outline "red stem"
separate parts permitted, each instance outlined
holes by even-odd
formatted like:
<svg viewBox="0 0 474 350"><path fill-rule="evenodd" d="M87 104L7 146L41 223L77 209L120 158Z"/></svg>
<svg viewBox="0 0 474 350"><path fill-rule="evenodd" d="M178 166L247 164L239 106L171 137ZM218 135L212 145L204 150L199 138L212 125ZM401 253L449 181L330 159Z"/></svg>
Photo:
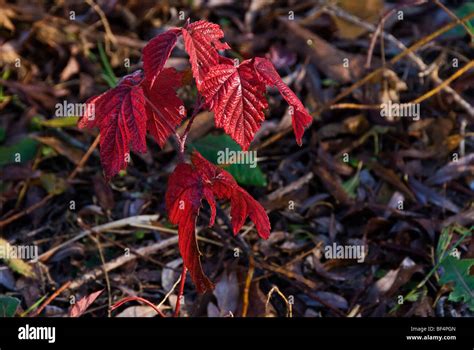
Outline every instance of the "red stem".
<svg viewBox="0 0 474 350"><path fill-rule="evenodd" d="M181 273L180 287L178 297L176 302L176 306L175 310L174 317L178 317L179 315L180 308L181 304L181 300L184 292L184 287L186 279L187 270L183 263L182 274Z"/></svg>
<svg viewBox="0 0 474 350"><path fill-rule="evenodd" d="M181 137L175 130L174 135L179 146L179 156L181 161L184 161L184 153L186 140L193 122L195 118L203 106L204 102L199 94L196 101L193 113L190 118L185 130ZM156 113L160 115L162 119L172 131L174 128L149 99L145 96L146 101Z"/></svg>
<svg viewBox="0 0 474 350"><path fill-rule="evenodd" d="M151 307L162 317L166 317L153 303L143 298L135 296L130 296L132 297L127 297L119 301L111 307L111 311L112 311L124 304L130 301L138 301L146 304Z"/></svg>
<svg viewBox="0 0 474 350"><path fill-rule="evenodd" d="M183 162L184 158L185 144L192 125L196 117L204 105L204 101L202 96L198 95L192 114L189 120L185 130L182 136L175 132L175 136L179 146L179 153L180 161ZM187 270L183 263L182 273L181 276L179 293L177 298L175 312L173 317L178 317L179 315L181 304L181 300L183 296ZM143 302L152 307L163 317L164 316L153 304L146 300L138 297L129 297L119 302L112 307L112 310L119 306L128 301L134 300L138 300ZM172 130L174 129L165 118L164 119L160 112L149 99L145 96L146 101L156 112L162 116L162 118Z"/></svg>
<svg viewBox="0 0 474 350"><path fill-rule="evenodd" d="M192 125L196 116L197 116L204 104L204 103L200 95L199 95L197 99L193 110L193 114L191 116L184 132L180 139L180 151L183 155L184 152L185 144Z"/></svg>

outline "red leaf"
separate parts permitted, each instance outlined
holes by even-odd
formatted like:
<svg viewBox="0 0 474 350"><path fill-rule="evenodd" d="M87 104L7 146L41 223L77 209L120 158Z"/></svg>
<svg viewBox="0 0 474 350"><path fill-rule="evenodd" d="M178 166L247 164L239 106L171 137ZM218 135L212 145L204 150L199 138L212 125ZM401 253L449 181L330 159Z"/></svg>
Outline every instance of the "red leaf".
<svg viewBox="0 0 474 350"><path fill-rule="evenodd" d="M154 37L143 49L143 65L146 79L150 82L150 87L153 87L155 81L164 67L167 60L176 44L177 38L181 31L176 27Z"/></svg>
<svg viewBox="0 0 474 350"><path fill-rule="evenodd" d="M80 317L87 309L97 298L103 291L104 290L100 290L82 298L73 305L69 313L69 317Z"/></svg>
<svg viewBox="0 0 474 350"><path fill-rule="evenodd" d="M129 155L130 149L142 153L146 152L146 104L144 92L140 84L143 78L142 73L138 71L123 78L118 86L98 96L89 99L86 103L94 105L95 114L86 112L79 122L79 128L99 126L100 134L100 152L102 165L107 179L111 178L121 170L126 168Z"/></svg>
<svg viewBox="0 0 474 350"><path fill-rule="evenodd" d="M181 74L177 72L174 68L166 68L158 75L152 88L145 86L144 90L147 97L150 101L147 104L147 128L149 132L160 146L163 147L169 135L175 132L177 126L180 125L186 114L183 103L178 97L175 90L180 86L181 80ZM153 104L154 108L149 104Z"/></svg>
<svg viewBox="0 0 474 350"><path fill-rule="evenodd" d="M224 50L230 48L228 44L220 41L225 35L219 25L205 21L198 21L187 25L182 31L186 51L190 57L190 61L194 78L199 89L205 73L212 67L219 63L219 55L217 50Z"/></svg>
<svg viewBox="0 0 474 350"><path fill-rule="evenodd" d="M281 94L290 105L292 109L292 122L298 145L301 145L305 128L311 124L312 118L308 113L301 102L294 93L282 80L269 60L261 58L253 60L247 60L236 66L230 63L230 59L221 59L222 64L216 65L205 75L200 88L200 92L205 98L209 108L215 113L215 119L216 127L222 128L246 151L265 118L264 111L268 106L265 96L266 85L277 87Z"/></svg>
<svg viewBox="0 0 474 350"><path fill-rule="evenodd" d="M215 126L221 128L246 150L247 150L256 132L260 127L265 118L264 111L268 106L265 97L265 86L258 78L251 61L247 60L237 66L226 64L215 65L206 75L201 87L201 94L204 96L209 107L215 114Z"/></svg>
<svg viewBox="0 0 474 350"><path fill-rule="evenodd" d="M166 197L166 205L170 221L174 224L178 224L179 243L179 247L185 266L189 271L198 291L201 293L214 287L207 277L203 273L199 257L200 253L198 247L195 234L195 226L203 195L203 185L199 176L193 169L191 165L181 163L177 167L169 179Z"/></svg>
<svg viewBox="0 0 474 350"><path fill-rule="evenodd" d="M266 239L270 236L270 223L267 214L261 205L251 196L244 190L240 188L236 188L231 198L231 216L234 235L238 235L237 234L245 222L246 218L250 216L251 221L255 224L257 231L261 238Z"/></svg>
<svg viewBox="0 0 474 350"><path fill-rule="evenodd" d="M185 266L189 271L198 291L203 292L213 288L212 284L204 274L200 263L198 247L195 234L195 225L203 197L209 203L211 210L210 226L214 224L215 214L215 196L219 199L227 199L231 201L231 214L234 234L237 234L248 216L253 221L260 236L265 239L270 235L270 223L267 215L263 207L238 185L230 174L224 170L217 167L202 157L198 152L194 151L192 158L193 166L182 163L178 165L169 180L166 196L166 204L170 221L178 225L179 247Z"/></svg>
<svg viewBox="0 0 474 350"><path fill-rule="evenodd" d="M304 131L312 122L312 118L306 110L304 106L291 89L284 83L271 62L265 58L255 58L254 61L255 68L261 78L267 85L274 86L277 88L282 96L293 109L292 118L292 122L295 135L298 145L302 145L302 138Z"/></svg>
<svg viewBox="0 0 474 350"><path fill-rule="evenodd" d="M230 199L231 203L231 216L234 235L238 233L248 216L255 224L258 233L262 238L267 239L270 234L270 223L267 215L263 207L244 190L237 183L229 173L206 160L202 155L195 151L192 156L192 162L203 181L206 184L212 189L212 193L219 199Z"/></svg>
<svg viewBox="0 0 474 350"><path fill-rule="evenodd" d="M233 177L226 171L216 166L205 159L201 154L196 151L194 151L192 155L192 162L201 179L211 190L213 195L220 199L228 199L232 197L235 188L239 187Z"/></svg>

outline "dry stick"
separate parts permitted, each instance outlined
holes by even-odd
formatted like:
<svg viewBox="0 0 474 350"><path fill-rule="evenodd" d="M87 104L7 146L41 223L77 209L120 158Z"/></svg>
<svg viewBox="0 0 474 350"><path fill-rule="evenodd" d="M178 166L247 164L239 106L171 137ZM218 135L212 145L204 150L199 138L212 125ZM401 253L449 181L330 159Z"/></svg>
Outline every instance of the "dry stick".
<svg viewBox="0 0 474 350"><path fill-rule="evenodd" d="M30 213L42 206L55 196L55 195L50 193L44 197L38 202L27 208L9 217L2 221L0 221L0 228L2 228L5 226Z"/></svg>
<svg viewBox="0 0 474 350"><path fill-rule="evenodd" d="M405 7L414 6L420 5L426 3L426 0L415 0L408 3L401 4L387 11L381 18L372 37L369 48L367 57L366 68L370 69L372 57L376 42L379 35L383 30L384 23L394 12L399 10Z"/></svg>
<svg viewBox="0 0 474 350"><path fill-rule="evenodd" d="M382 30L384 17L382 17L377 27L375 32L373 33L368 52L367 57L365 68L370 70L373 53L377 39L380 34Z"/></svg>
<svg viewBox="0 0 474 350"><path fill-rule="evenodd" d="M67 180L69 181L75 178L75 177L79 171L81 171L87 161L96 148L100 141L100 135L101 134L97 135L94 141L87 151L81 159L72 173L68 176Z"/></svg>
<svg viewBox="0 0 474 350"><path fill-rule="evenodd" d="M109 23L105 14L102 10L98 4L97 4L92 0L86 0L87 4L92 7L97 14L98 14L104 27L106 34L106 38L115 45L117 42L117 40L114 35L112 31ZM106 41L106 46L108 52L110 48L108 44L108 41Z"/></svg>
<svg viewBox="0 0 474 350"><path fill-rule="evenodd" d="M51 199L57 195L50 193L43 198L38 202L27 208L11 216L0 222L0 229L11 223L24 216L29 214L35 210L39 208L45 204ZM78 171L82 168L96 147L99 141L100 136L97 136L95 140L88 150L84 155L72 173L68 176L67 180L70 181L76 176Z"/></svg>
<svg viewBox="0 0 474 350"><path fill-rule="evenodd" d="M279 266L274 266L270 264L266 263L262 261L257 261L256 265L261 267L260 268L272 271L272 272L277 273L286 277L290 279L293 279L301 283L311 290L316 290L318 286L315 282L303 276Z"/></svg>
<svg viewBox="0 0 474 350"><path fill-rule="evenodd" d="M443 34L456 27L459 23L455 22L451 22L439 29L421 39L407 49L405 45L392 35L382 32L382 35L403 51L389 61L392 65L399 61L403 58L408 55L410 59L418 64L424 64L419 57L413 54L413 52ZM365 76L343 91L331 100L319 108L317 112L320 113L335 104L342 99L349 95L355 90L361 87L381 73L383 72L383 68L378 68ZM368 23L364 22L360 19L336 7L324 8L323 11L340 17L350 22L361 26L371 32L375 32L375 27ZM467 102L456 92L448 86L444 91L451 91L452 96L454 101L464 108L470 115L474 115L474 108ZM256 148L260 149L264 148L283 138L287 134L293 130L289 127L265 141ZM471 13L459 20L463 23L474 18L474 13ZM433 77L434 81L440 83L439 78Z"/></svg>
<svg viewBox="0 0 474 350"><path fill-rule="evenodd" d="M184 291L184 287L186 279L187 270L184 264L184 260L183 262L182 273L181 272L180 282L180 286L179 293L177 298L175 311L174 316L174 317L178 317L180 309L181 301Z"/></svg>
<svg viewBox="0 0 474 350"><path fill-rule="evenodd" d="M108 317L111 317L112 298L111 295L111 285L108 273L106 269L104 267L105 263L105 259L100 241L99 237L100 233L97 233L97 238L92 236L91 237L96 244L98 249L103 269L103 271L106 283L108 299L108 307L109 305L108 312Z"/></svg>
<svg viewBox="0 0 474 350"><path fill-rule="evenodd" d="M249 255L249 268L246 279L244 289L243 298L242 317L246 317L248 311L249 301L249 292L255 269L255 262L253 256L254 255Z"/></svg>
<svg viewBox="0 0 474 350"><path fill-rule="evenodd" d="M467 33L467 34L471 36L471 38L474 38L474 34L473 34L468 26L463 22L459 19L459 17L443 4L438 0L434 0L435 4L439 6L441 8L452 18L458 23L462 25Z"/></svg>
<svg viewBox="0 0 474 350"><path fill-rule="evenodd" d="M332 110L339 109L354 109L361 110L376 109L380 109L381 107L380 105L376 104L366 104L346 103L340 103L338 104L334 104L330 106L331 111Z"/></svg>
<svg viewBox="0 0 474 350"><path fill-rule="evenodd" d="M139 216L134 216L93 227L94 228L84 230L74 237L63 243L56 246L45 252L39 256L39 260L43 262L47 261L51 256L59 250L83 238L88 236L94 232L101 232L122 227L129 225L132 225L136 223L144 223L157 220L159 217L159 215L141 215Z"/></svg>
<svg viewBox="0 0 474 350"><path fill-rule="evenodd" d="M313 290L317 288L307 288L308 292L311 298L315 300L326 307L337 315L341 317L345 317L346 315L338 309L331 304L327 302L323 299L319 297L315 294L311 292ZM270 269L268 269L275 273L279 273L285 278L289 281L292 282L292 277L289 276L280 272ZM271 273L267 273L257 278L256 277L255 281L260 280L266 278L271 275ZM301 281L296 281L299 282Z"/></svg>
<svg viewBox="0 0 474 350"><path fill-rule="evenodd" d="M17 210L21 203L28 188L31 181L31 177L28 177L23 183L16 202L15 205L14 209ZM31 168L32 172L34 172L37 168L40 162L39 160L40 158L41 151L39 148L38 150L35 157L34 162Z"/></svg>
<svg viewBox="0 0 474 350"><path fill-rule="evenodd" d="M102 266L94 269L85 274L72 282L69 289L74 290L80 287L84 284L88 282L96 279L103 274L104 269L109 272L131 261L135 260L138 256L143 255L149 255L153 254L170 246L174 245L178 243L178 238L179 237L175 236L170 238L136 250L139 255L135 255L131 253L130 255L123 255L115 259L108 262Z"/></svg>
<svg viewBox="0 0 474 350"><path fill-rule="evenodd" d="M251 146L250 150L260 150L266 148L267 146L272 144L278 141L293 130L292 126L288 126L290 127L287 127L283 130L271 136L266 140L260 144L255 146Z"/></svg>
<svg viewBox="0 0 474 350"><path fill-rule="evenodd" d="M168 292L157 306L159 309L162 306L173 292L179 283L180 283L181 279L181 274L174 284Z"/></svg>
<svg viewBox="0 0 474 350"><path fill-rule="evenodd" d="M50 296L47 300L43 302L43 304L35 310L36 311L31 314L31 317L35 317L39 315L47 305L48 305L60 294L66 289L68 288L71 283L71 281L69 281L65 283Z"/></svg>
<svg viewBox="0 0 474 350"><path fill-rule="evenodd" d="M165 233L178 234L178 230L169 229L159 226L154 225L136 224L131 224L132 227L141 228L160 231ZM197 235L198 242L199 241L205 242L219 247L223 247L225 245L221 243L211 239Z"/></svg>
<svg viewBox="0 0 474 350"><path fill-rule="evenodd" d="M438 78L440 82L440 84L421 96L408 103L411 104L417 104L422 102L431 97L437 93L441 90L445 89L451 82L458 78L474 66L474 59L468 63L462 68L455 72L454 74L444 81ZM331 105L330 109L359 109L363 110L368 109L380 109L380 105L371 105L348 103L343 103L339 104Z"/></svg>
<svg viewBox="0 0 474 350"><path fill-rule="evenodd" d="M386 72L387 69L385 53L385 40L383 35L382 35L380 41L380 48L381 52L382 64L383 72ZM382 80L383 88L384 92L389 90L388 81L384 75L382 73ZM380 22L381 30L382 34L383 33L385 28L384 29L385 23L385 19L383 16Z"/></svg>
<svg viewBox="0 0 474 350"><path fill-rule="evenodd" d="M137 253L135 249L119 242L115 240L108 238L105 234L98 232L94 232L97 234L102 238L111 244L116 246L124 250L129 249L129 251L136 255L137 255L142 259L146 261L150 262L162 268L166 267L166 264L163 263L153 258L146 256L141 255ZM145 228L150 229L150 225ZM136 227L136 226L132 224L131 227ZM152 230L157 230L153 228Z"/></svg>
<svg viewBox="0 0 474 350"><path fill-rule="evenodd" d="M431 97L447 86L453 81L459 77L474 66L474 60L472 60L463 67L457 71L447 79L446 80L441 82L441 84L409 103L415 104L420 103L425 100Z"/></svg>
<svg viewBox="0 0 474 350"><path fill-rule="evenodd" d="M277 286L273 286L271 290L269 291L265 305L265 316L269 315L268 314L268 306L271 298L274 292L276 292L284 301L286 305L287 311L286 317L292 317L292 305L288 300L285 295L281 292Z"/></svg>
<svg viewBox="0 0 474 350"><path fill-rule="evenodd" d="M297 180L285 186L274 191L267 195L267 200L271 202L276 200L295 191L303 186L312 180L314 176L313 172L309 172L301 177Z"/></svg>
<svg viewBox="0 0 474 350"><path fill-rule="evenodd" d="M414 53L417 49L439 36L457 26L459 22L453 22L423 38L408 48L394 36L384 31L381 32L382 36L403 51L388 62L392 65L406 56L413 62L414 62L421 71L425 71L428 68L421 58ZM383 72L383 67L373 71L363 78L355 83L350 87L346 89L320 109L323 110L334 104L354 91L364 85L379 74ZM353 15L346 12L338 7L331 6L323 10L358 25L372 32L376 32L376 28L373 24L368 23ZM454 101L460 105L470 116L474 116L474 108L458 94L455 90L448 86L444 86L443 90L452 96ZM474 12L459 20L463 23L474 18ZM434 76L430 76L434 83L440 85L443 81L438 77Z"/></svg>

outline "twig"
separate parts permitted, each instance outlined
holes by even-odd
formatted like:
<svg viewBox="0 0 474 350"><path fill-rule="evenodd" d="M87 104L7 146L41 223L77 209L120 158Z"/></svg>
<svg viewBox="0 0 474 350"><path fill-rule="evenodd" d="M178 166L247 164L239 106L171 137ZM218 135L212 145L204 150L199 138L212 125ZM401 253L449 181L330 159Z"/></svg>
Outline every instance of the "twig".
<svg viewBox="0 0 474 350"><path fill-rule="evenodd" d="M367 57L366 68L369 69L371 65L371 60L377 39L377 38L383 30L384 24L387 19L395 12L405 7L414 6L420 5L426 3L426 0L415 0L410 2L401 4L394 7L386 12L381 18L372 37L369 48Z"/></svg>
<svg viewBox="0 0 474 350"><path fill-rule="evenodd" d="M112 298L111 295L111 286L109 276L107 271L105 268L105 260L101 244L100 245L99 233L97 233L97 237L90 236L93 239L97 246L102 265L104 275L106 283L108 299L108 307L109 305L108 313L108 317L111 317Z"/></svg>
<svg viewBox="0 0 474 350"><path fill-rule="evenodd" d="M286 305L287 311L286 317L292 317L292 305L285 296L279 289L277 286L273 286L273 288L269 291L265 305L265 313L266 317L268 314L268 306L271 298L274 292L276 292L284 301Z"/></svg>
<svg viewBox="0 0 474 350"><path fill-rule="evenodd" d="M173 292L179 283L180 283L181 279L181 274L174 284L158 305L157 307L160 308L166 301Z"/></svg>
<svg viewBox="0 0 474 350"><path fill-rule="evenodd" d="M45 204L52 198L56 195L50 193L44 197L38 202L23 210L9 217L2 221L0 221L0 228L2 228L11 223L24 216L29 214L35 210L39 208Z"/></svg>
<svg viewBox="0 0 474 350"><path fill-rule="evenodd" d="M308 173L300 177L300 178L281 188L279 188L267 195L267 201L271 202L283 197L297 190L312 180L314 176L313 172L308 172Z"/></svg>
<svg viewBox="0 0 474 350"><path fill-rule="evenodd" d="M166 267L166 264L163 263L153 258L146 256L141 255L133 248L128 246L108 237L104 234L99 232L94 232L106 241L113 245L118 247L124 250L129 249L132 253L136 255L142 259L152 263L160 267ZM131 227L135 227L135 225L131 225Z"/></svg>
<svg viewBox="0 0 474 350"><path fill-rule="evenodd" d="M472 60L462 68L458 70L451 76L447 79L443 81L440 79L435 79L441 81L439 85L434 88L421 96L410 102L407 103L412 104L417 104L422 102L431 97L449 85L453 81L458 78L474 66L474 60ZM357 109L361 110L372 109L380 109L380 105L368 105L364 104L344 103L339 104L331 105L330 109Z"/></svg>
<svg viewBox="0 0 474 350"><path fill-rule="evenodd" d="M60 294L66 289L68 288L71 283L71 281L69 281L65 283L58 289L40 306L31 314L31 317L35 317L39 315L47 305L48 305Z"/></svg>
<svg viewBox="0 0 474 350"><path fill-rule="evenodd" d="M83 167L89 158L96 148L99 143L100 139L100 134L99 134L91 145L87 151L83 156L73 171L68 177L67 180L69 181L73 179L74 179L77 174Z"/></svg>
<svg viewBox="0 0 474 350"><path fill-rule="evenodd" d="M403 51L388 62L393 65L407 55L410 60L416 64L420 71L424 71L428 68L424 61L413 52L437 37L458 25L457 21L451 23L423 38L408 48L404 44L391 34L381 31L381 35ZM373 25L335 6L330 6L324 9L324 10L330 13L362 27L373 33L378 29ZM364 85L370 80L383 72L383 67L375 70L342 92L328 103L321 108L324 109L336 103L356 89ZM452 88L446 85L441 89L451 95L454 101L460 105L471 117L474 117L474 108ZM432 75L430 77L433 82L438 85L442 84L442 79ZM474 13L471 13L459 21L463 23L474 17Z"/></svg>
<svg viewBox="0 0 474 350"><path fill-rule="evenodd" d="M180 279L180 287L179 292L177 297L176 306L175 310L174 317L178 317L179 315L181 300L183 296L185 283L186 279L187 270L184 264L184 260L183 262L182 271Z"/></svg>
<svg viewBox="0 0 474 350"><path fill-rule="evenodd" d="M71 291L80 287L84 284L92 280L96 279L103 274L104 269L108 272L117 268L131 261L135 260L138 256L145 255L149 255L153 254L170 246L174 245L178 243L178 238L179 237L175 236L148 246L137 249L136 252L140 255L136 255L132 253L128 255L123 255L115 259L108 262L104 265L94 269L88 272L82 276L72 282L70 287Z"/></svg>
<svg viewBox="0 0 474 350"><path fill-rule="evenodd" d="M106 38L115 45L117 42L117 40L114 35L112 31L109 23L106 16L102 10L99 5L98 5L92 0L86 0L86 3L90 6L96 11L100 18L105 30L106 34ZM106 40L107 50L109 53L110 51L110 46L109 48L108 43Z"/></svg>
<svg viewBox="0 0 474 350"><path fill-rule="evenodd" d="M464 23L466 22L461 21L458 16L454 13L441 2L438 0L434 0L435 4L439 6L441 8L452 18L458 23L461 24L464 28L468 35L470 35L472 39L474 39L474 35L471 31L469 27Z"/></svg>
<svg viewBox="0 0 474 350"><path fill-rule="evenodd" d="M346 103L340 103L338 104L334 104L330 106L331 111L332 110L337 109L358 109L356 110L380 109L381 107L380 105L374 104L369 104L371 105L366 104Z"/></svg>
<svg viewBox="0 0 474 350"><path fill-rule="evenodd" d="M249 301L249 292L255 269L255 263L254 259L252 255L249 255L249 268L246 279L244 289L243 298L242 317L246 317L248 311Z"/></svg>
<svg viewBox="0 0 474 350"><path fill-rule="evenodd" d="M441 83L437 86L423 95L419 97L411 102L409 103L415 104L420 103L425 100L431 97L437 93L441 90L443 90L453 81L459 77L474 66L474 59L467 64L465 66L458 70L452 75L447 79L445 81L441 81Z"/></svg>
<svg viewBox="0 0 474 350"><path fill-rule="evenodd" d="M136 223L146 223L157 220L159 216L157 215L142 215L138 216L135 216L115 221L94 227L90 229L83 230L79 234L65 242L50 249L39 256L39 260L43 262L47 260L55 253L59 250L69 245L74 242L79 240L95 232L101 232L122 227Z"/></svg>
<svg viewBox="0 0 474 350"><path fill-rule="evenodd" d="M372 38L370 44L367 55L366 66L365 64L366 69L370 69L371 65L371 61L372 59L373 53L377 39L380 34L381 33L384 21L384 17L382 17L377 27L375 32L372 34Z"/></svg>
<svg viewBox="0 0 474 350"><path fill-rule="evenodd" d="M31 179L29 176L23 183L16 202L14 208L16 210L18 209L26 193L30 183ZM31 168L32 172L34 172L37 168L40 162L41 149L38 149L38 150L35 157L34 162Z"/></svg>
<svg viewBox="0 0 474 350"><path fill-rule="evenodd" d="M311 290L316 290L317 288L317 284L313 281L304 277L304 276L297 274L294 272L283 268L279 266L274 266L265 262L261 261L259 261L255 264L260 266L261 268L269 270L273 272L284 276L291 280L295 280L301 283Z"/></svg>
<svg viewBox="0 0 474 350"><path fill-rule="evenodd" d="M451 22L419 40L408 48L401 42L390 34L382 32L382 35L387 36L388 40L393 43L403 51L398 54L388 62L393 65L408 55L413 60L417 60L419 63L424 64L418 56L411 54L416 50L445 33L456 27L459 23L455 22ZM361 79L345 89L332 99L320 107L317 112L319 114L325 110L329 109L333 105L370 81L379 75L383 72L383 66L371 72ZM375 27L348 13L339 8L335 7L328 8L324 7L323 11L339 16L348 21L362 26L371 32L375 32ZM466 110L470 116L474 116L474 108L449 86L444 89L453 92L452 96L453 100ZM288 127L277 134L271 137L258 146L258 150L264 148L279 140L292 131L292 127ZM471 13L459 20L464 23L474 18L474 13ZM437 78L433 78L435 83Z"/></svg>

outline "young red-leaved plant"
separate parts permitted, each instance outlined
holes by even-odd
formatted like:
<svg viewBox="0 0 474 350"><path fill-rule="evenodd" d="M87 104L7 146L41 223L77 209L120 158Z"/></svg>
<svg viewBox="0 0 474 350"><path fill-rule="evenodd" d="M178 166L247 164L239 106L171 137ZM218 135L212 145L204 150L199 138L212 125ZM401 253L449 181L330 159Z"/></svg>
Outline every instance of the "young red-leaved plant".
<svg viewBox="0 0 474 350"><path fill-rule="evenodd" d="M169 179L166 195L166 206L171 223L178 225L179 247L185 266L189 271L198 291L203 292L212 289L213 285L201 270L200 255L195 234L195 226L203 198L209 205L211 210L210 227L214 224L216 213L216 199L230 201L232 230L236 235L249 216L261 238L267 239L270 233L270 223L264 208L243 189L236 182L229 173L207 161L195 150L191 157L192 164L185 163L183 154L186 137L193 119L201 107L214 112L216 127L221 128L237 142L244 151L248 149L256 133L265 119L264 111L269 107L265 95L267 86L276 87L290 106L293 127L297 143L301 146L304 130L312 123L312 118L292 90L284 83L271 62L265 58L253 58L240 63L219 54L218 50L230 49L229 44L220 41L225 36L219 25L205 21L198 21L193 23L188 23L182 28L173 28L156 36L143 48L143 69L123 77L118 86L90 99L86 103L94 105L95 109L87 109L79 122L79 127L98 127L100 131L100 154L105 177L109 180L128 165L131 151L146 153L146 131L150 133L162 148L169 136L175 135L180 146L180 162ZM200 98L184 134L180 137L176 132L177 127L182 123L186 113L182 102L176 94L176 89L182 85L182 75L173 68L163 68L180 36L182 36Z"/></svg>

